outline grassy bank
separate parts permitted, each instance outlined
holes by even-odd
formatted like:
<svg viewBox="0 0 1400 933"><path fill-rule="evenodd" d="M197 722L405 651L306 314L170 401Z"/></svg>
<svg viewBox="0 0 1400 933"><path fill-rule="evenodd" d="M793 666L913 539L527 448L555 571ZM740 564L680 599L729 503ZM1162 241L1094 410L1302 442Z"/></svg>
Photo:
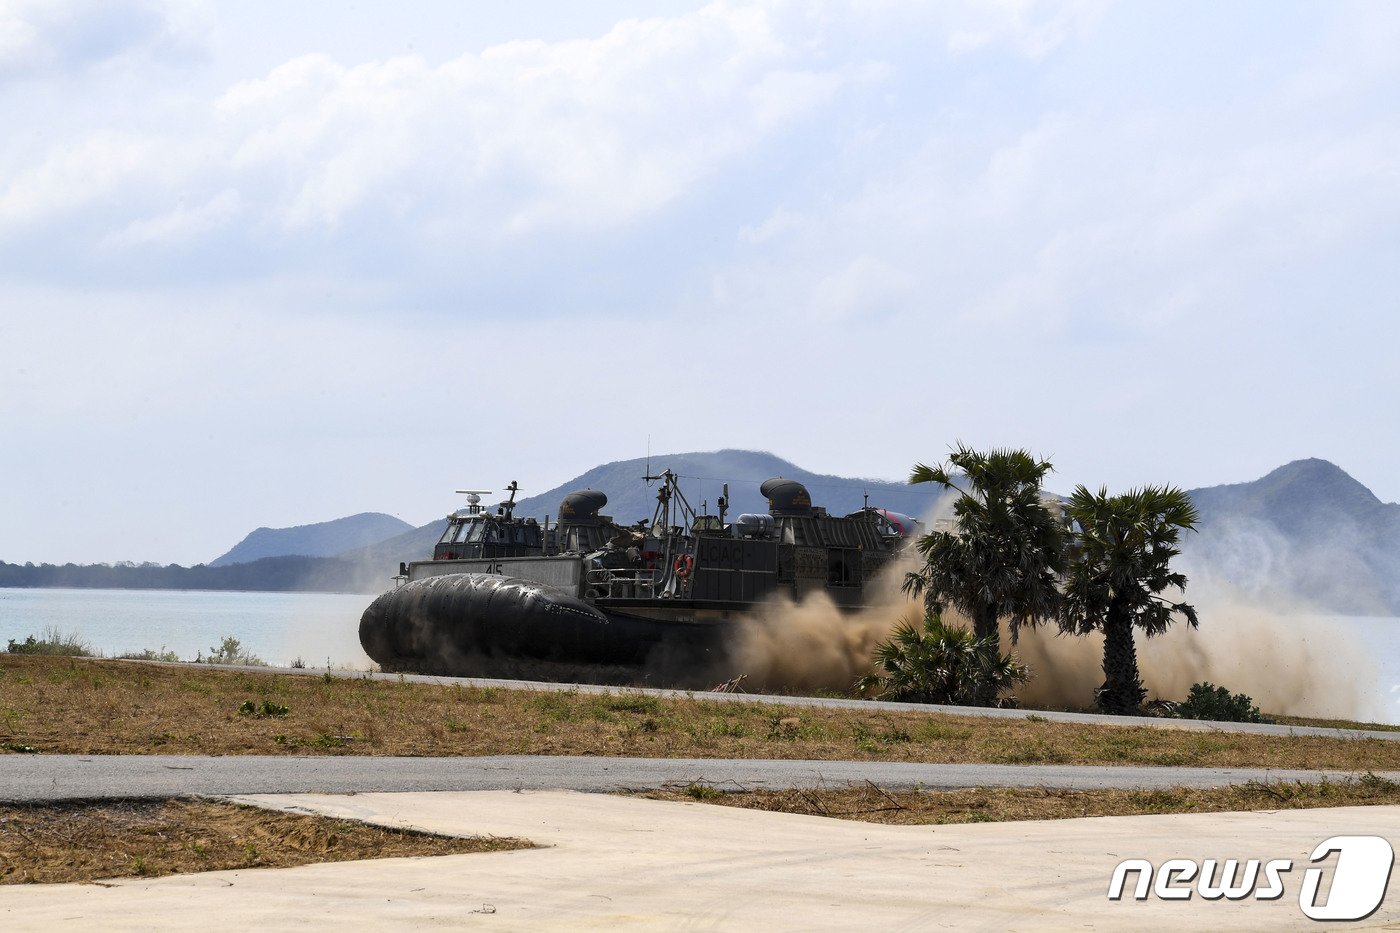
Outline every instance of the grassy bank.
<svg viewBox="0 0 1400 933"><path fill-rule="evenodd" d="M121 877L157 877L170 874L231 869L279 867L374 858L424 856L510 850L533 845L520 839L447 837L311 815L285 813L212 801L169 801L127 801L30 806L0 806L0 884L84 882Z"/></svg>
<svg viewBox="0 0 1400 933"><path fill-rule="evenodd" d="M949 791L889 790L871 784L837 788L730 792L700 784L640 793L636 796L675 801L701 801L718 805L892 824L916 825L1138 815L1295 809L1390 804L1400 804L1400 784L1367 774L1354 779L1334 782L1255 782L1215 789L1174 788L1145 791L1106 790L1080 791L1045 788L973 788Z"/></svg>
<svg viewBox="0 0 1400 933"><path fill-rule="evenodd" d="M1400 743L1300 736L1286 737L1058 723L1034 716L996 719L929 713L806 708L657 697L625 692L602 695L441 686L407 682L213 670L197 665L154 665L115 661L2 654L0 658L0 751L64 753L463 755L526 754L814 759L1335 769L1361 772L1400 769Z"/></svg>
<svg viewBox="0 0 1400 933"><path fill-rule="evenodd" d="M1344 782L1249 784L1216 790L1064 791L1045 789L971 789L946 792L898 791L869 786L731 793L698 784L652 792L644 796L858 820L913 824L1400 803L1400 787L1368 772L1400 769L1400 743L1366 739L1267 736L1053 722L1032 713L1011 719L672 699L621 691L603 695L443 686L397 681L218 670L201 665L166 665L21 654L0 654L0 753L77 753L423 755L549 754L1294 768L1347 770L1360 776ZM484 851L528 845L516 840L450 840L199 801L0 807L0 883L97 879L411 854Z"/></svg>

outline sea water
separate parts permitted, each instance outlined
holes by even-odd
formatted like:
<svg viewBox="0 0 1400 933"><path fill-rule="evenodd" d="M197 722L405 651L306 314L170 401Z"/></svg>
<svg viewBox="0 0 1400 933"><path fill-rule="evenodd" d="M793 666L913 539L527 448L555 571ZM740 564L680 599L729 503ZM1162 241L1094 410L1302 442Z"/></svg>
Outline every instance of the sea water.
<svg viewBox="0 0 1400 933"><path fill-rule="evenodd" d="M274 665L284 666L299 660L304 666L367 669L372 665L358 643L358 618L374 596L360 594L282 593L233 591L0 588L0 646L54 629L66 635L76 635L97 652L109 657L146 650L171 651L186 661L216 651L227 636L239 639L242 649ZM1377 672L1377 682L1370 686L1378 721L1400 724L1400 617L1298 616L1318 626L1334 628L1339 642L1362 648ZM1287 637L1281 630L1274 637Z"/></svg>
<svg viewBox="0 0 1400 933"><path fill-rule="evenodd" d="M173 652L185 661L217 651L226 637L238 638L242 650L274 665L285 666L299 659L306 667L342 667L365 670L372 664L358 643L359 617L374 596L360 594L287 593L232 591L27 588L0 588L0 650L12 639L18 641L54 628L66 635L76 635L98 653L111 656L148 650Z"/></svg>

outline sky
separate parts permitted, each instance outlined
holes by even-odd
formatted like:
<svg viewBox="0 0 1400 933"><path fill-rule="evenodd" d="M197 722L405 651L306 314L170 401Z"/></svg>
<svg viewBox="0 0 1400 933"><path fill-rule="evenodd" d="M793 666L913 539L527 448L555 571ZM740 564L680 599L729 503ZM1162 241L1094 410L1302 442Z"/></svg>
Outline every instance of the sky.
<svg viewBox="0 0 1400 933"><path fill-rule="evenodd" d="M544 491L600 463L652 454L736 447L771 451L817 473L897 479L955 445L1023 447L1054 462L1051 489L1243 483L1299 457L1331 459L1387 501L1400 501L1400 4L1012 2L514 3L163 2L159 0L0 0L0 561L210 561L258 526L285 527L378 510L419 525L457 507L456 487Z"/></svg>

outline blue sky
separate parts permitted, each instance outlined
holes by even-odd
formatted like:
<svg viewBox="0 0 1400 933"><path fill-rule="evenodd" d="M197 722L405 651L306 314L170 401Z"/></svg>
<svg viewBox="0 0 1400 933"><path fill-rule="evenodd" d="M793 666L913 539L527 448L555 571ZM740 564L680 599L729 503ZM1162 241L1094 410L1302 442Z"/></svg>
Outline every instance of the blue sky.
<svg viewBox="0 0 1400 933"><path fill-rule="evenodd" d="M1244 482L1301 456L1334 460L1387 501L1398 500L1400 208L1400 7L1393 4L833 3L361 4L0 1L0 489L0 560L211 560L254 527L294 525L379 509L418 524L448 510L460 485L546 489L600 462L659 452L741 447L767 449L820 472L893 478L964 443L1024 446L1055 461L1052 488Z"/></svg>

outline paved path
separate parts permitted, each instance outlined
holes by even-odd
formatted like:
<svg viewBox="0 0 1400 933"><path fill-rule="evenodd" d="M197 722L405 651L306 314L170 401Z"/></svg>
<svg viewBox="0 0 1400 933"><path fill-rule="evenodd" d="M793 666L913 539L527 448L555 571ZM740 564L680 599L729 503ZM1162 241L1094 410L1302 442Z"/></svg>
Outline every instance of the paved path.
<svg viewBox="0 0 1400 933"><path fill-rule="evenodd" d="M979 929L984 930L1281 930L1326 928L1303 915L1299 900L1313 847L1336 834L1378 834L1400 843L1400 807L1127 817L944 826L889 826L705 805L556 792L260 797L246 802L453 833L527 837L545 847L532 850L429 858L378 860L107 882L102 885L16 885L0 887L0 929L221 930L478 928L493 930L739 930L810 931ZM1132 856L1159 866L1169 859L1289 859L1282 897L1270 900L1106 898L1115 865ZM1400 923L1393 874L1386 903L1362 924L1339 924L1349 930Z"/></svg>
<svg viewBox="0 0 1400 933"><path fill-rule="evenodd" d="M884 787L956 788L989 786L1140 789L1178 786L1211 787L1265 780L1345 780L1346 772L1293 770L958 764L887 762L508 756L482 757L144 756L4 755L0 757L0 801L42 801L109 798L165 798L174 796L274 793L344 793L554 789L599 792L701 783L727 789L835 786L870 781ZM1400 780L1400 772L1382 772L1389 779Z"/></svg>

